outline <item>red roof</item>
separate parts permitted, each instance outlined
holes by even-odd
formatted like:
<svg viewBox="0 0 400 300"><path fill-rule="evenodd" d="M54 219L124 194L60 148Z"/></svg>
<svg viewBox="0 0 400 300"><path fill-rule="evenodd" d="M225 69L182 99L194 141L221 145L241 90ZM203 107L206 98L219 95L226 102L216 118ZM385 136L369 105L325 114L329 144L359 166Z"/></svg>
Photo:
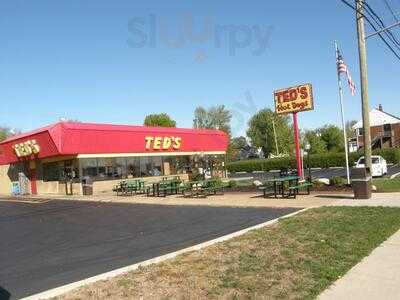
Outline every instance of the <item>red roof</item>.
<svg viewBox="0 0 400 300"><path fill-rule="evenodd" d="M35 140L40 147L40 152L34 156L28 157L28 159L41 158L64 155L93 154L129 153L164 152L222 152L226 151L228 144L228 136L223 132L218 130L190 129L136 126L69 122L61 122L11 137L0 143L0 164L12 163L19 160L12 146L30 140ZM182 141L179 150L172 147L162 150L156 150L152 147L146 149L146 137L175 138L179 137Z"/></svg>

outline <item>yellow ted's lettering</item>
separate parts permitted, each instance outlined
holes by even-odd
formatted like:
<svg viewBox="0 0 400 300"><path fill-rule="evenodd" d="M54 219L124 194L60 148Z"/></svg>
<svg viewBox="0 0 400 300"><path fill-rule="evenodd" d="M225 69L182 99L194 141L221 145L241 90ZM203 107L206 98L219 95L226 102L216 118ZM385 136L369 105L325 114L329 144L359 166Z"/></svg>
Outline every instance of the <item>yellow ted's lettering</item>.
<svg viewBox="0 0 400 300"><path fill-rule="evenodd" d="M14 150L17 156L18 157L22 157L29 156L33 154L38 154L40 151L40 147L37 143L36 140L28 140L28 141L21 143L13 145L12 147Z"/></svg>
<svg viewBox="0 0 400 300"><path fill-rule="evenodd" d="M176 150L180 149L182 141L181 137L156 137L148 136L146 137L145 138L145 146L146 150L168 150L172 149Z"/></svg>

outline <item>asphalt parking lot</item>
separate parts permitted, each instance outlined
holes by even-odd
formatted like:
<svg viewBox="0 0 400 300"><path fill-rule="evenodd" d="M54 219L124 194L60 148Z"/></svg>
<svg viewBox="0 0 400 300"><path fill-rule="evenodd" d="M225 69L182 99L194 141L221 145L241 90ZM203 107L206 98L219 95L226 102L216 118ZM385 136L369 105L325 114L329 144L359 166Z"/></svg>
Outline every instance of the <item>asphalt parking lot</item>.
<svg viewBox="0 0 400 300"><path fill-rule="evenodd" d="M0 201L0 223L2 243L0 249L0 296L5 297L10 293L12 299L16 299L112 270L190 246L254 225L279 217L298 210L293 208L276 209L272 208L243 208L196 206L174 206L67 201L54 200L45 203L35 204Z"/></svg>

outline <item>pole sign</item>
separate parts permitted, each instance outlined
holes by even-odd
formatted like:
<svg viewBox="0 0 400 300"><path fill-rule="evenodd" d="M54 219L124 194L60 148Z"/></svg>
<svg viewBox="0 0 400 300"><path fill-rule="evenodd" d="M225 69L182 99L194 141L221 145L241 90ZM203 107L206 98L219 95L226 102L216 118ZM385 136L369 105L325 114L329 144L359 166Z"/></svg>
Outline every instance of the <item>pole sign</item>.
<svg viewBox="0 0 400 300"><path fill-rule="evenodd" d="M304 84L300 85L275 91L274 90L275 110L278 115L279 114L297 113L297 112L314 110L313 93L311 84Z"/></svg>

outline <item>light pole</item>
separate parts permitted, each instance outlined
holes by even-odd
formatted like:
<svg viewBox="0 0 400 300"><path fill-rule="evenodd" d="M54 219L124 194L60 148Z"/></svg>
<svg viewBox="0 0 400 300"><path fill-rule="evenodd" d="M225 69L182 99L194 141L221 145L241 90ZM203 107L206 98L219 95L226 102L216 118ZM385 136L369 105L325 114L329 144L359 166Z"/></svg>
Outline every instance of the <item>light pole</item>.
<svg viewBox="0 0 400 300"><path fill-rule="evenodd" d="M310 183L311 181L311 173L310 158L310 152L311 146L308 142L304 147L307 152L307 164L309 177Z"/></svg>

